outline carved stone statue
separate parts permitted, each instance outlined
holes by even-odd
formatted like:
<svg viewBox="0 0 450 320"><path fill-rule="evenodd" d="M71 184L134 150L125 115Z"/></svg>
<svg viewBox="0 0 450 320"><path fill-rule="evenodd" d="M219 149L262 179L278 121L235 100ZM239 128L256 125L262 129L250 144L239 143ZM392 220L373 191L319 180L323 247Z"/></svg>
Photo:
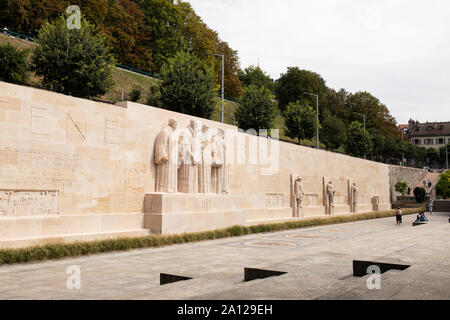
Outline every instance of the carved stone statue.
<svg viewBox="0 0 450 320"><path fill-rule="evenodd" d="M177 192L177 176L178 160L179 160L177 143L174 132L177 127L177 123L174 119L170 119L168 125L164 128L161 131L156 138L155 143L155 165L156 163L155 191L158 192L172 193Z"/></svg>
<svg viewBox="0 0 450 320"><path fill-rule="evenodd" d="M332 183L332 181L329 181L326 187L327 203L329 207L334 207L334 200L335 192Z"/></svg>
<svg viewBox="0 0 450 320"><path fill-rule="evenodd" d="M357 188L355 181L351 186L351 203L354 207L355 206L358 204L358 192L359 192Z"/></svg>
<svg viewBox="0 0 450 320"><path fill-rule="evenodd" d="M358 190L355 182L353 182L350 187L350 195L349 193L350 199L349 203L350 201L351 212L357 212L358 198Z"/></svg>
<svg viewBox="0 0 450 320"><path fill-rule="evenodd" d="M294 183L293 194L294 192L295 202L295 216L298 217L300 216L300 211L302 207L302 203L304 198L304 194L303 190L302 179L299 177L297 177Z"/></svg>
<svg viewBox="0 0 450 320"><path fill-rule="evenodd" d="M202 160L199 166L199 192L205 194L213 193L212 192L211 176L212 154L211 147L212 137L210 136L210 132L209 128L205 125L203 125L202 130Z"/></svg>
<svg viewBox="0 0 450 320"><path fill-rule="evenodd" d="M192 120L187 129L180 134L179 147L180 166L178 170L178 192L194 194L198 193L198 179L199 165L201 161L201 155L200 126L200 122Z"/></svg>
<svg viewBox="0 0 450 320"><path fill-rule="evenodd" d="M225 174L224 172L226 164L225 159L226 147L225 149L224 131L219 128L217 134L212 137L211 149L212 161L211 181L212 185L212 191L218 194L227 193L225 186Z"/></svg>

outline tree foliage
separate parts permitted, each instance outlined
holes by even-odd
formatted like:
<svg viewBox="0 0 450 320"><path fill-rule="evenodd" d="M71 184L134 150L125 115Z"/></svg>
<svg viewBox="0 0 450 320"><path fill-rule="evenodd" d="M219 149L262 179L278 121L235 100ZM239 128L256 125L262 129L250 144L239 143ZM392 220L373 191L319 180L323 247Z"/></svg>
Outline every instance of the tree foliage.
<svg viewBox="0 0 450 320"><path fill-rule="evenodd" d="M436 189L437 194L442 197L448 199L446 198L450 198L450 170L445 171L440 177L440 179L437 184Z"/></svg>
<svg viewBox="0 0 450 320"><path fill-rule="evenodd" d="M265 87L274 93L275 91L275 84L273 80L258 66L251 65L243 70L239 70L238 75L240 80L243 85L247 87L251 85L254 85L258 87Z"/></svg>
<svg viewBox="0 0 450 320"><path fill-rule="evenodd" d="M29 68L27 60L28 50L20 50L9 44L5 45L0 45L0 79L8 82L17 83L24 83L28 78L28 70Z"/></svg>
<svg viewBox="0 0 450 320"><path fill-rule="evenodd" d="M344 122L336 116L330 115L325 118L322 124L322 127L320 131L320 141L324 143L328 149L338 149L341 145L345 143L346 135L346 128Z"/></svg>
<svg viewBox="0 0 450 320"><path fill-rule="evenodd" d="M417 203L423 203L425 201L426 193L425 189L421 187L416 187L413 191L415 198Z"/></svg>
<svg viewBox="0 0 450 320"><path fill-rule="evenodd" d="M286 135L292 138L297 138L299 143L304 139L312 139L315 134L317 129L317 125L316 112L307 102L298 100L300 101L289 103L286 108L285 115L285 123L287 130Z"/></svg>
<svg viewBox="0 0 450 320"><path fill-rule="evenodd" d="M404 196L406 195L408 186L406 182L400 181L396 183L394 187L395 187L395 191L403 195Z"/></svg>
<svg viewBox="0 0 450 320"><path fill-rule="evenodd" d="M272 93L266 87L258 87L254 85L251 85L246 88L240 100L240 104L235 113L235 116L240 128L246 130L253 129L259 132L259 129L270 129L277 114L277 107Z"/></svg>
<svg viewBox="0 0 450 320"><path fill-rule="evenodd" d="M347 137L346 148L347 152L351 155L360 157L366 154L370 154L372 150L373 146L371 137L368 131L364 129L363 125L359 121L354 121L349 125L347 132Z"/></svg>
<svg viewBox="0 0 450 320"><path fill-rule="evenodd" d="M215 106L216 86L212 70L202 61L192 54L180 52L174 57L168 60L161 69L162 83L160 89L161 98L160 99L162 106L166 109L199 117L210 118Z"/></svg>
<svg viewBox="0 0 450 320"><path fill-rule="evenodd" d="M322 110L327 98L328 89L323 78L317 73L305 70L302 70L297 67L288 67L287 72L280 77L276 82L276 95L279 102L280 110L284 111L287 105L292 102L296 102L300 100L306 100L312 106L316 106L316 97L307 95L303 93L310 92L308 93L318 94L319 98L319 115L322 115Z"/></svg>
<svg viewBox="0 0 450 320"><path fill-rule="evenodd" d="M105 38L99 30L83 18L81 24L81 29L73 29L69 30L66 26L66 18L62 16L58 19L42 27L36 40L39 45L33 50L32 67L37 76L41 76L43 85L47 88L65 94L87 98L102 95L112 86L112 70L115 64L115 60L105 42Z"/></svg>

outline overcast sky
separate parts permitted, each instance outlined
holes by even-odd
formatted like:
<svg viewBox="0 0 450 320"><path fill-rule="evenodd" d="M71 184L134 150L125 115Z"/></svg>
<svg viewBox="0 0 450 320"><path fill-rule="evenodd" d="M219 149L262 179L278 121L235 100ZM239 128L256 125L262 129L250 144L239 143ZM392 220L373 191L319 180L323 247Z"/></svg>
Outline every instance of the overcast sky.
<svg viewBox="0 0 450 320"><path fill-rule="evenodd" d="M259 63L261 68L277 80L289 65L321 73L330 88L344 88L352 92L369 91L384 103L399 123L406 123L411 118L421 121L450 121L450 1L446 0L319 0L313 1L293 0L188 0L196 11L210 27L218 32L221 38L239 53L241 67Z"/></svg>

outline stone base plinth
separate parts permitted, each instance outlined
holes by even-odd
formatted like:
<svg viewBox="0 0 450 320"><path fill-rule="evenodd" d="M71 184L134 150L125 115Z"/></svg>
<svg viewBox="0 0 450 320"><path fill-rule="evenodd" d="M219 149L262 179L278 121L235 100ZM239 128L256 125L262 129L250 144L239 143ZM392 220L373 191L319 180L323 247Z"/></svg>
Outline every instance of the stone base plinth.
<svg viewBox="0 0 450 320"><path fill-rule="evenodd" d="M20 247L40 244L52 242L67 242L81 240L89 240L128 236L146 235L150 231L143 229L144 214L140 213L121 213L113 214L89 214L67 215L42 216L20 217L0 217L0 247Z"/></svg>
<svg viewBox="0 0 450 320"><path fill-rule="evenodd" d="M187 232L194 232L218 229L236 225L242 225L246 222L245 211L242 207L242 197L234 195L202 194L186 194L152 193L145 196L144 205L144 228L148 229L153 233L173 234Z"/></svg>

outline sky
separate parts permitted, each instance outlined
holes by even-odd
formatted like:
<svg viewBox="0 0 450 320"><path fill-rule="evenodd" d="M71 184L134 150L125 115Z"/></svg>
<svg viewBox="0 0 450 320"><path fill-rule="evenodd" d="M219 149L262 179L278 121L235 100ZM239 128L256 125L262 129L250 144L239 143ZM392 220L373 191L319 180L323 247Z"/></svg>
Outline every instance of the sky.
<svg viewBox="0 0 450 320"><path fill-rule="evenodd" d="M313 1L295 0L188 0L196 12L209 27L217 31L221 39L229 43L231 48L238 51L241 68L257 64L275 80L292 65L321 74L329 87L336 89L344 88L349 92L367 91L379 98L388 108L399 124L407 123L410 118L423 122L430 121L450 121L450 1L446 0L319 0Z"/></svg>

